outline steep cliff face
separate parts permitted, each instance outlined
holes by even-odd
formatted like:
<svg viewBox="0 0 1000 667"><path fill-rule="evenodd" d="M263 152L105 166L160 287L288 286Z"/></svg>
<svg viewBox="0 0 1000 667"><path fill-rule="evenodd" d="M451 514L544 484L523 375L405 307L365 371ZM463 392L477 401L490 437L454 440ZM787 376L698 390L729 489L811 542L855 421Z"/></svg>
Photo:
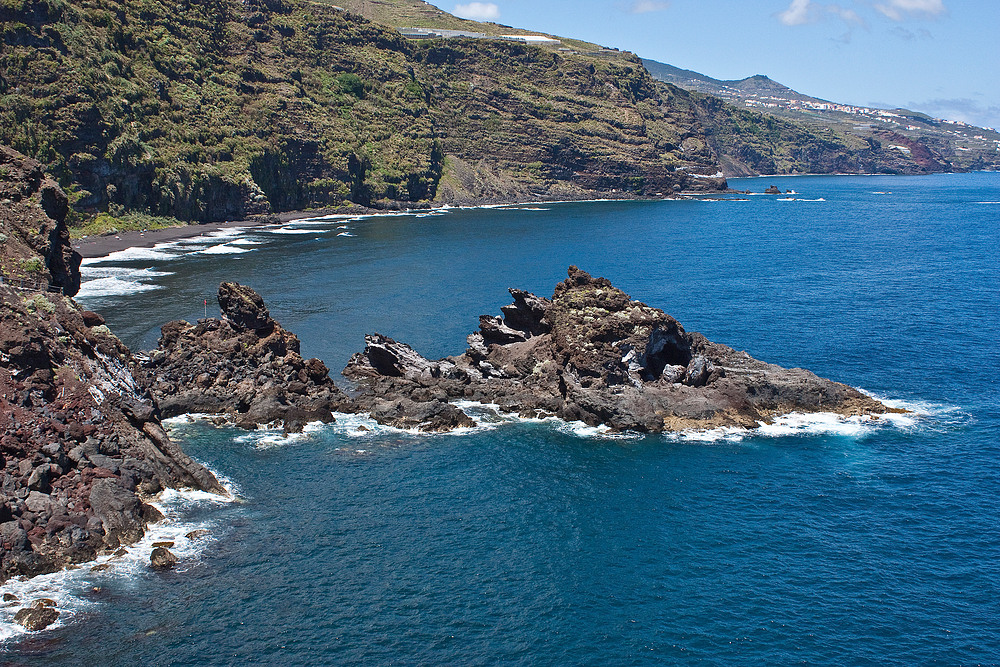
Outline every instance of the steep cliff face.
<svg viewBox="0 0 1000 667"><path fill-rule="evenodd" d="M430 82L431 109L446 159L445 178L438 192L438 199L495 199L608 195L668 195L680 191L717 189L725 186L722 180L697 178L691 174L710 175L719 169L713 153L707 150L699 121L684 107L663 96L636 57L624 54L606 61L564 55L514 42L483 40L450 40L418 44L413 54L426 81Z"/></svg>
<svg viewBox="0 0 1000 667"><path fill-rule="evenodd" d="M0 150L7 171L3 181L5 200L0 209L4 227L3 258L9 267L27 267L25 282L13 279L0 287L0 581L16 575L34 575L95 558L98 553L141 538L147 523L160 517L144 500L166 487L188 487L226 493L211 473L188 457L168 438L159 420L157 404L137 385L131 370L136 364L127 348L107 329L100 314L84 311L66 295L46 289L50 281L73 293L67 262L64 226L46 215L65 215L66 203L57 186L45 178L36 163L6 148Z"/></svg>
<svg viewBox="0 0 1000 667"><path fill-rule="evenodd" d="M80 255L71 248L68 229L65 222L68 206L67 197L55 181L46 175L39 163L5 146L0 146L0 272L5 278L23 280L43 287L51 285L69 297L75 295L80 287Z"/></svg>
<svg viewBox="0 0 1000 667"><path fill-rule="evenodd" d="M74 207L85 212L134 210L198 221L240 218L255 214L348 202L387 207L421 201L464 201L532 195L591 196L595 193L668 194L678 189L719 187L722 183L688 178L684 169L712 175L718 169L695 119L675 117L637 60L628 56L594 60L503 41L453 40L428 44L406 41L398 32L327 4L301 1L222 0L210 3L27 0L0 5L0 18L6 26L0 37L0 140L41 161L66 189Z"/></svg>

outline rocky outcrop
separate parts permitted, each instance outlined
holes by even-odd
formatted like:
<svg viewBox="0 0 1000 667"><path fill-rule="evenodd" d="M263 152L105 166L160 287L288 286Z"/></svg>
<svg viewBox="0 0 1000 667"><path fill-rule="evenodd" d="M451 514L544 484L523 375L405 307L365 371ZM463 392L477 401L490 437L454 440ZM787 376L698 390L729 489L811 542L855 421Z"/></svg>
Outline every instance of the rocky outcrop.
<svg viewBox="0 0 1000 667"><path fill-rule="evenodd" d="M79 257L70 252L63 217L66 213L66 196L41 170L37 163L0 147L0 186L2 190L0 256L8 282L0 286L0 582L16 575L35 575L94 558L101 552L141 538L148 523L163 517L146 501L165 487L190 487L226 494L210 471L188 458L163 430L156 403L136 383L132 372L135 362L129 350L108 330L99 314L83 310L64 294L76 293ZM39 627L54 620L54 610L24 612L25 627Z"/></svg>
<svg viewBox="0 0 1000 667"><path fill-rule="evenodd" d="M54 601L48 598L44 598L34 601L30 606L19 609L14 616L14 621L29 631L38 631L47 627L56 621L61 613L55 607Z"/></svg>
<svg viewBox="0 0 1000 667"><path fill-rule="evenodd" d="M145 500L166 487L190 487L226 493L211 473L185 455L163 430L156 405L136 383L131 370L134 362L126 347L103 325L88 326L82 310L68 298L57 294L17 291L2 285L0 295L0 473L0 581L16 575L34 575L95 558L102 551L140 539L148 523L161 517Z"/></svg>
<svg viewBox="0 0 1000 667"><path fill-rule="evenodd" d="M57 183L45 174L41 164L5 146L0 146L0 273L7 279L20 279L44 288L48 284L71 297L79 291L81 256L72 249L65 219L69 208L68 199Z"/></svg>
<svg viewBox="0 0 1000 667"><path fill-rule="evenodd" d="M286 431L297 432L309 421L333 422L333 412L350 408L350 401L329 377L327 367L318 359L302 359L299 339L272 319L261 297L249 287L230 282L220 284L218 295L222 319L203 319L194 324L183 321L170 322L162 327L157 350L151 351L141 379L156 398L164 416L192 413L224 414L243 428L255 428L259 424L282 422Z"/></svg>
<svg viewBox="0 0 1000 667"><path fill-rule="evenodd" d="M615 429L654 432L725 426L755 427L777 415L794 411L833 412L845 415L885 413L889 408L848 386L820 378L804 369L786 369L754 359L747 354L707 340L702 334L689 332L663 311L634 300L603 278L595 278L572 266L568 278L557 286L551 300L513 289L514 304L502 308L503 317L481 316L479 331L468 336L469 347L464 354L435 361L425 359L408 346L377 334L366 337L366 350L353 356L343 373L360 387L359 404L376 406L388 402L417 416L438 403L459 399L499 404L500 408L527 416L554 416Z"/></svg>

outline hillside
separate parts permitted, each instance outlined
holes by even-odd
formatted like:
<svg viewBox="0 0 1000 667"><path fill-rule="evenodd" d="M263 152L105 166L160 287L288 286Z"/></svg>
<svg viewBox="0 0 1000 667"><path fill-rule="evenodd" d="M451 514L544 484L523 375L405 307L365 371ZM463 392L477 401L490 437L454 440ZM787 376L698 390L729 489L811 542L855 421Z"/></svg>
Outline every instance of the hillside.
<svg viewBox="0 0 1000 667"><path fill-rule="evenodd" d="M654 81L631 53L598 58L502 40L407 40L394 30L328 4L295 0L216 0L210 3L146 1L25 0L0 4L0 140L41 161L67 191L76 212L121 214L130 211L202 221L348 203L390 208L421 202L467 202L502 199L639 195L724 187L722 180L694 179L689 173L714 174L719 168L696 117L687 108L676 110L661 101Z"/></svg>
<svg viewBox="0 0 1000 667"><path fill-rule="evenodd" d="M740 110L758 112L790 123L799 128L791 134L806 132L827 138L834 137L847 147L860 147L861 152L846 162L858 165L868 164L874 173L917 173L942 170L1000 169L1000 134L996 130L933 118L925 114L904 109L889 110L836 103L802 94L759 74L740 80L720 80L655 61L643 59L643 64L657 80L691 91L720 98ZM885 160L878 156L881 145L890 147ZM741 115L729 110L725 116ZM781 155L774 155L780 164Z"/></svg>

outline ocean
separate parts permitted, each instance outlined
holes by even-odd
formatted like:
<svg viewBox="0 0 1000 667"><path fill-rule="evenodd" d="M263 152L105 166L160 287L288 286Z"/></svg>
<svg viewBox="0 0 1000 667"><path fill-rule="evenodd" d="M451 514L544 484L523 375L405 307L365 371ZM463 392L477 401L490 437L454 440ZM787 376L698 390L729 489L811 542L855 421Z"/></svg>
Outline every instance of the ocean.
<svg viewBox="0 0 1000 667"><path fill-rule="evenodd" d="M57 626L37 634L20 633L0 608L0 664L201 665L432 664L661 665L665 664L1000 665L1000 261L1000 173L916 177L778 177L731 180L731 187L761 192L771 183L794 194L709 200L549 203L378 216L338 217L232 230L86 261L79 302L104 314L110 327L134 350L154 348L160 324L218 313L214 293L221 280L237 280L261 292L276 319L301 338L303 356L319 356L336 374L372 331L409 343L428 358L460 353L480 314L498 314L515 286L547 297L572 263L677 318L686 328L775 364L804 367L913 411L897 419L872 421L794 414L753 432L733 429L662 435L615 434L559 420L524 420L472 405L480 426L450 434L420 435L382 427L359 415L285 438L279 431L244 432L190 416L169 421L173 437L223 479L236 499L172 491L158 501L169 518L104 571L77 570L6 584L1 590L56 598L63 613ZM179 566L164 574L145 567L153 541L174 540Z"/></svg>

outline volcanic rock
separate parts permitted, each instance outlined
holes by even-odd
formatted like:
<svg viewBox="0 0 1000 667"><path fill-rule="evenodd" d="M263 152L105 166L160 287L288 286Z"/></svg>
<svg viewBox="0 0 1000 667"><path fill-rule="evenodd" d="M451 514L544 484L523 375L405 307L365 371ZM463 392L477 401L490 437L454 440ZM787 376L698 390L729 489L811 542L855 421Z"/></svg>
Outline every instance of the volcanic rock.
<svg viewBox="0 0 1000 667"><path fill-rule="evenodd" d="M33 604L31 607L23 608L17 611L14 617L14 621L30 631L39 631L47 627L56 621L60 614L53 606Z"/></svg>
<svg viewBox="0 0 1000 667"><path fill-rule="evenodd" d="M831 412L848 415L885 413L891 409L848 386L820 378L804 369L787 369L753 359L749 354L707 340L703 335L688 331L663 311L634 300L603 278L595 278L573 266L548 300L519 290L510 290L515 302L502 308L503 317L480 317L480 330L468 336L469 347L464 354L435 361L425 359L408 346L378 334L366 336L366 351L353 355L343 374L357 383L361 393L355 400L382 423L405 422L405 415L428 415L438 403L460 399L497 404L504 410L532 416L552 415L618 430L653 432L725 426L754 427L788 411Z"/></svg>
<svg viewBox="0 0 1000 667"><path fill-rule="evenodd" d="M140 498L168 487L190 487L223 494L227 493L211 473L185 455L163 430L156 403L138 386L132 372L136 362L127 348L108 330L99 314L83 310L66 295L76 293L79 257L72 252L65 227L66 199L56 184L45 176L38 163L0 146L0 194L13 203L0 207L0 263L7 279L0 287L0 582L17 575L32 576L96 558L102 552L141 537L147 524L162 517Z"/></svg>
<svg viewBox="0 0 1000 667"><path fill-rule="evenodd" d="M327 367L318 359L302 359L299 339L272 319L261 297L251 288L235 283L223 282L217 295L223 318L201 319L194 325L184 321L170 322L162 327L158 348L150 353L141 380L155 398L164 417L188 413L224 414L239 426L253 430L257 425L280 421L288 432L298 432L310 421L333 422L333 411L350 410L350 401L330 378Z"/></svg>
<svg viewBox="0 0 1000 667"><path fill-rule="evenodd" d="M165 547L161 546L153 548L150 557L150 564L153 569L170 569L174 567L178 561L177 557Z"/></svg>

